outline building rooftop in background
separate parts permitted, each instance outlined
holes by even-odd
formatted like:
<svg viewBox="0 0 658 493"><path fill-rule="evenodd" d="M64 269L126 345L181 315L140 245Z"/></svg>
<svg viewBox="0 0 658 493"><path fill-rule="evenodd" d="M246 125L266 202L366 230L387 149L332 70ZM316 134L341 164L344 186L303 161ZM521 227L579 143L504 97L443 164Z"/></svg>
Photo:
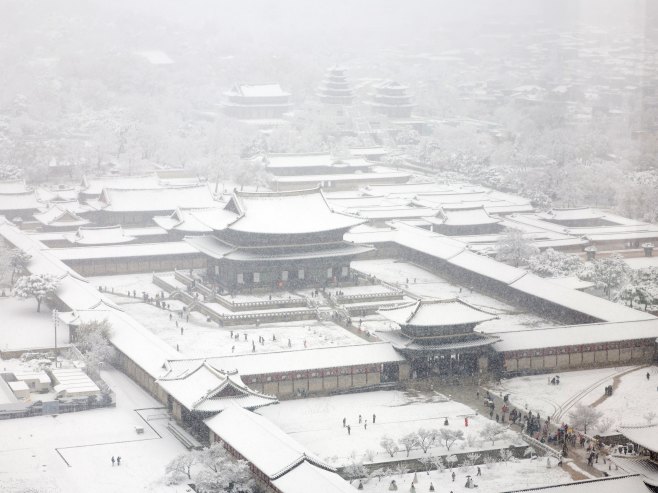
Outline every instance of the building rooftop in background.
<svg viewBox="0 0 658 493"><path fill-rule="evenodd" d="M120 224L115 226L99 227L80 227L76 233L68 235L67 238L71 243L89 246L96 245L111 245L133 242L137 238L127 235Z"/></svg>
<svg viewBox="0 0 658 493"><path fill-rule="evenodd" d="M10 194L25 193L31 190L27 187L24 179L14 179L12 180L0 180L0 194Z"/></svg>
<svg viewBox="0 0 658 493"><path fill-rule="evenodd" d="M292 110L291 94L284 91L279 84L273 83L268 84L236 84L229 90L224 93L225 101L223 105L224 112L228 115L237 118L247 120L274 120L281 119L284 115Z"/></svg>
<svg viewBox="0 0 658 493"><path fill-rule="evenodd" d="M34 214L33 217L46 229L52 230L55 229L71 229L89 224L90 221L78 215L75 210L66 206L69 204L60 204L56 203L46 210L42 212ZM80 209L79 205L76 201L73 205L76 209Z"/></svg>
<svg viewBox="0 0 658 493"><path fill-rule="evenodd" d="M150 212L173 211L179 208L194 209L221 207L223 204L215 200L208 185L166 187L145 189L105 188L97 201L88 201L89 205L100 211L113 212Z"/></svg>

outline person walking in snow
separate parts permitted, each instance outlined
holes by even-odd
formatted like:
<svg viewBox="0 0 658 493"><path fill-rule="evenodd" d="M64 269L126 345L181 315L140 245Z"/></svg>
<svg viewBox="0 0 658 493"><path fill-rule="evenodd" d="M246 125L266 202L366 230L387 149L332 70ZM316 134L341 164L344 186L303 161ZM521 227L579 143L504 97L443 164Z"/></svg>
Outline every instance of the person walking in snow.
<svg viewBox="0 0 658 493"><path fill-rule="evenodd" d="M362 416L363 415L359 414L358 419L359 424L363 423L362 422Z"/></svg>
<svg viewBox="0 0 658 493"><path fill-rule="evenodd" d="M346 418L344 417L342 421L343 427L346 427Z"/></svg>
<svg viewBox="0 0 658 493"><path fill-rule="evenodd" d="M349 425L347 425L347 429L348 435L351 435L351 426Z"/></svg>
<svg viewBox="0 0 658 493"><path fill-rule="evenodd" d="M113 467L115 464L115 458L113 455L111 459L112 465Z"/></svg>
<svg viewBox="0 0 658 493"><path fill-rule="evenodd" d="M646 376L647 381L651 380L650 379L650 373L648 372L647 371Z"/></svg>
<svg viewBox="0 0 658 493"><path fill-rule="evenodd" d="M454 482L456 477L456 475L454 471L452 471L452 482Z"/></svg>
<svg viewBox="0 0 658 493"><path fill-rule="evenodd" d="M121 458L119 455L117 458L117 466L120 466L121 462Z"/></svg>
<svg viewBox="0 0 658 493"><path fill-rule="evenodd" d="M376 420L376 414L373 413L372 419L372 423L375 424Z"/></svg>

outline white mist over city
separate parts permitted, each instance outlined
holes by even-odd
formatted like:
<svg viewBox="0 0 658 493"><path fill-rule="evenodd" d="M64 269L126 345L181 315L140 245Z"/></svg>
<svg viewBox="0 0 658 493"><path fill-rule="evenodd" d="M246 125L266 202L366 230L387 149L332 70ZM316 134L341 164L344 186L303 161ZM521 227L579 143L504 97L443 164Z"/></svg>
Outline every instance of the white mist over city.
<svg viewBox="0 0 658 493"><path fill-rule="evenodd" d="M651 0L280 0L211 1L207 0L0 0L0 493L386 493L392 491L416 493L648 493L658 491L658 148L658 3Z"/></svg>

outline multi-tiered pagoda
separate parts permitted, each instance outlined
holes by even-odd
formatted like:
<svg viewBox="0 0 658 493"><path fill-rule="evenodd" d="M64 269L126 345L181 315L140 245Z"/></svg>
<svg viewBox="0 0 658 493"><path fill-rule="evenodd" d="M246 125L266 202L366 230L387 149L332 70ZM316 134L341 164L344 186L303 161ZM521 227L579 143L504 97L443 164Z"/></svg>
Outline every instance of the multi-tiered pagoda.
<svg viewBox="0 0 658 493"><path fill-rule="evenodd" d="M479 324L498 317L479 309L455 297L447 300L423 299L390 309L380 309L379 313L399 326L399 329L377 333L382 338L391 342L393 346L410 360L412 369L419 376L473 373L487 368L491 344L497 341L497 337L484 334L473 330Z"/></svg>
<svg viewBox="0 0 658 493"><path fill-rule="evenodd" d="M353 101L353 90L346 76L346 69L341 67L332 67L326 71L325 77L318 89L318 94L322 102L327 104L346 105L351 105Z"/></svg>
<svg viewBox="0 0 658 493"><path fill-rule="evenodd" d="M229 291L256 288L295 288L307 286L320 287L351 278L350 262L357 255L372 249L344 241L343 236L350 228L363 222L360 218L334 212L328 204L319 188L307 190L284 192L241 192L235 191L224 209L217 212L218 220L201 216L196 219L212 229L212 234L187 237L186 241L208 256L208 274L210 278Z"/></svg>
<svg viewBox="0 0 658 493"><path fill-rule="evenodd" d="M377 112L383 114L391 118L410 118L414 105L408 92L408 87L393 81L386 81L374 86L375 91L371 96L371 100L368 104Z"/></svg>

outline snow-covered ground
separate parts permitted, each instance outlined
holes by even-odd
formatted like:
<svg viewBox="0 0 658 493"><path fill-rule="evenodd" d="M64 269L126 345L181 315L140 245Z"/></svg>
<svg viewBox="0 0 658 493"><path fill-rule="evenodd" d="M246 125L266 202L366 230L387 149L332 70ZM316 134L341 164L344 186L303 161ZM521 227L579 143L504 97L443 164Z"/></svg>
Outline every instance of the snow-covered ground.
<svg viewBox="0 0 658 493"><path fill-rule="evenodd" d="M138 297L141 297L143 292L145 292L152 296L162 292L162 289L152 283L152 274L136 274L88 277L89 282L98 287L102 287L109 293L113 292L118 295L126 295L130 292L136 291Z"/></svg>
<svg viewBox="0 0 658 493"><path fill-rule="evenodd" d="M449 451L441 444L432 449L435 455L503 447L520 442L517 434L510 431L505 438L496 441L494 448L490 442L482 442L478 433L488 421L466 405L450 400L437 393L423 394L394 391L379 391L363 393L285 401L278 405L262 408L258 412L272 421L291 436L322 458L335 465L345 465L353 459L371 461L363 457L368 449L374 452L374 462L394 461L380 446L381 439L387 435L397 441L406 434L417 431L421 428L432 429L445 428L443 419L448 418L449 428L463 431L465 436L472 439L470 446L466 441L457 441ZM413 449L409 457L421 457L424 453L419 449ZM341 425L344 417L351 426L351 434ZM401 451L395 454L395 459L406 458L406 452ZM359 413L369 426L364 429L364 424L359 425ZM464 417L469 417L469 426L465 428ZM372 424L372 414L376 414L376 423Z"/></svg>
<svg viewBox="0 0 658 493"><path fill-rule="evenodd" d="M520 329L526 329L556 326L560 323L540 317L524 309L510 305L480 293L467 286L460 286L452 283L416 265L391 259L374 259L376 260L355 261L351 263L353 268L374 276L399 287L418 297L431 297L445 299L458 297L468 303L478 308L498 316L500 319L488 321L478 325L477 330L490 333ZM374 325L368 330L377 330Z"/></svg>
<svg viewBox="0 0 658 493"><path fill-rule="evenodd" d="M603 396L605 387L614 383L617 375L618 385L611 396L597 404L595 408L604 413L604 419L610 420L610 429L620 424L641 424L646 422L643 416L650 410L658 409L658 393L656 389L658 382L658 367L622 367L575 371L560 373L560 385L549 385L547 375L526 376L503 380L495 393L509 393L511 402L523 409L526 405L529 410L538 411L543 415L555 415L568 422L568 415L571 408L580 402L584 405L591 405ZM646 379L646 372L650 372L650 380Z"/></svg>
<svg viewBox="0 0 658 493"><path fill-rule="evenodd" d="M475 490L466 488L465 484L467 475L471 475L477 486L477 491L483 493L493 493L515 489L522 489L541 486L567 483L572 482L569 473L552 462L552 467L548 468L545 459L540 458L535 460L528 459L480 466L482 475L477 477L475 467L467 468L454 468L457 477L453 483L450 470L423 472L416 472L417 481L415 488L417 492L428 492L431 483L437 492L469 493ZM374 478L365 483L363 491L373 493L381 493L388 492L392 480L396 481L399 492L409 492L414 478L414 473L401 474L397 474L384 477L380 480ZM358 485L358 480L352 484Z"/></svg>
<svg viewBox="0 0 658 493"><path fill-rule="evenodd" d="M175 312L169 320L169 312L151 304L130 302L121 305L124 310L174 348L178 348L185 356L217 356L233 354L252 353L252 341L255 341L255 352L265 352L346 345L363 344L364 340L330 321L320 321L314 320L263 324L258 327L227 327L221 328L214 322L207 322L206 317L198 312L192 312L189 318L179 318ZM240 335L238 339L231 338L231 333ZM259 343L259 337L266 339L264 344ZM173 308L178 309L179 305L172 302ZM290 338L291 347L287 346ZM181 336L181 325L184 329ZM247 334L246 341L243 334Z"/></svg>
<svg viewBox="0 0 658 493"><path fill-rule="evenodd" d="M42 305L40 314L36 310L36 301L32 299L20 299L12 297L0 298L0 311L3 330L0 330L0 350L53 347L55 343L55 331L51 312L44 302ZM57 332L57 345L69 344L69 331L60 325Z"/></svg>
<svg viewBox="0 0 658 493"><path fill-rule="evenodd" d="M166 428L166 419L149 419L149 415L158 417L165 412L158 403L128 377L116 370L102 371L102 377L117 394L117 407L74 413L0 421L0 434L2 438L0 450L0 491L7 493L29 491L70 493L134 491L155 492L167 492L186 491L181 487L167 487L162 481L166 464L185 449ZM121 467L111 467L111 456L122 456ZM144 434L136 435L134 426L143 426Z"/></svg>

